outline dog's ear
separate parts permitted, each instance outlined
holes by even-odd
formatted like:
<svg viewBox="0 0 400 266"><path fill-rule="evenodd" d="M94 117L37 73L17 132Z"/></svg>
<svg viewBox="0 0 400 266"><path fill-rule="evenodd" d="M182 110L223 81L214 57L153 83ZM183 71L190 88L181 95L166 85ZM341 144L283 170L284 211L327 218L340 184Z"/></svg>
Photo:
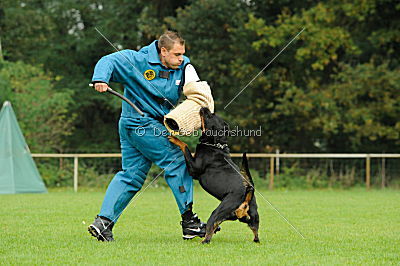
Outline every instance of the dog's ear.
<svg viewBox="0 0 400 266"><path fill-rule="evenodd" d="M228 123L224 121L224 129L225 129L229 130L230 128Z"/></svg>

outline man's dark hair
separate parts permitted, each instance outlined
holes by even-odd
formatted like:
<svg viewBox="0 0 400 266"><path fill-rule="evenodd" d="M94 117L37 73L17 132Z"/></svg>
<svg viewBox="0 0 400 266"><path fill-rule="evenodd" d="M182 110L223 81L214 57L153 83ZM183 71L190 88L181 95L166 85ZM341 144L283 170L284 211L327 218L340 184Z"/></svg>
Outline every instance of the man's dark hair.
<svg viewBox="0 0 400 266"><path fill-rule="evenodd" d="M184 45L185 44L185 40L180 36L178 32L172 31L167 31L161 35L158 41L158 47L160 50L163 46L164 47L168 50L172 49L175 43L180 43L178 44Z"/></svg>

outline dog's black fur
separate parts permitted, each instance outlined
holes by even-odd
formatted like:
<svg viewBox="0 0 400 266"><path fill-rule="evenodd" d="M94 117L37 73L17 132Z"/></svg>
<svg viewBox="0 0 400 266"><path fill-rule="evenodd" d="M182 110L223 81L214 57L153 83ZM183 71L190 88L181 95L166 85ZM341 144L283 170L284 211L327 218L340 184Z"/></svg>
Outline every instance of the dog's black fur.
<svg viewBox="0 0 400 266"><path fill-rule="evenodd" d="M254 234L254 242L259 242L258 234L259 218L254 190L254 185L249 171L246 153L243 154L242 165L241 170L235 165L230 156L226 134L217 134L228 129L228 125L222 118L210 112L209 108L203 108L199 111L202 122L202 135L200 138L200 142L197 146L195 155L193 156L185 143L174 137L169 137L170 141L180 147L184 154L189 173L193 178L198 180L203 188L209 193L221 201L220 205L213 211L207 222L205 238L202 243L209 243L216 228L225 220L238 220L248 224Z"/></svg>

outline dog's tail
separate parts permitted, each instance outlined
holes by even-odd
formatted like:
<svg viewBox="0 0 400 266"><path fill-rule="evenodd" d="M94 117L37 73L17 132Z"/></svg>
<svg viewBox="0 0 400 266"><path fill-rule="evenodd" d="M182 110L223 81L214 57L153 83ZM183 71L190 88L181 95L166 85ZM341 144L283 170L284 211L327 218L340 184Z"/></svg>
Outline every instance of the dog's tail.
<svg viewBox="0 0 400 266"><path fill-rule="evenodd" d="M242 158L242 163L240 171L242 175L246 181L247 184L245 184L246 188L248 186L250 186L254 188L254 184L251 176L249 168L248 163L246 152L244 152Z"/></svg>
<svg viewBox="0 0 400 266"><path fill-rule="evenodd" d="M254 184L249 170L247 158L246 153L243 153L241 169L240 167L240 173L243 179L243 184L245 188L245 193L243 199L243 201L239 207L235 210L236 216L240 219L245 217L247 221L248 219L249 221L250 217L248 213L250 207L250 203L254 196Z"/></svg>
<svg viewBox="0 0 400 266"><path fill-rule="evenodd" d="M240 171L243 178L244 178L243 183L246 189L245 197L245 201L248 203L250 202L254 195L254 189L255 191L254 184L254 183L251 176L248 164L246 153L243 153L241 169Z"/></svg>

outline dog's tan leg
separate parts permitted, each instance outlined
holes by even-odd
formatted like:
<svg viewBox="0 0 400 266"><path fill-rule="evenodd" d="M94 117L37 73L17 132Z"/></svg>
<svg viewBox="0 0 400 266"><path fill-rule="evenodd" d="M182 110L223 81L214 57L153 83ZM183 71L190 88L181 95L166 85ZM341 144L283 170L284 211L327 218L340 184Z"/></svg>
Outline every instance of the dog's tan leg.
<svg viewBox="0 0 400 266"><path fill-rule="evenodd" d="M250 228L252 231L254 235L254 237L253 241L257 243L261 242L259 241L258 232L258 228L251 226L250 227Z"/></svg>
<svg viewBox="0 0 400 266"><path fill-rule="evenodd" d="M243 202L235 211L235 213L236 217L240 219L241 218L245 217L247 220L251 218L250 217L248 213L249 207L248 203L247 202Z"/></svg>
<svg viewBox="0 0 400 266"><path fill-rule="evenodd" d="M184 153L187 146L187 144L183 142L174 136L168 136L169 141L174 144L178 146Z"/></svg>
<svg viewBox="0 0 400 266"><path fill-rule="evenodd" d="M215 222L212 227L210 231L208 229L206 232L205 238L202 242L202 244L209 244L214 233L217 228L222 222L223 221L221 221Z"/></svg>
<svg viewBox="0 0 400 266"><path fill-rule="evenodd" d="M245 200L235 211L236 216L240 219L241 218L246 217L247 221L248 220L250 219L250 215L248 213L250 207L249 206L249 205L254 193L254 191L251 191L246 194Z"/></svg>

